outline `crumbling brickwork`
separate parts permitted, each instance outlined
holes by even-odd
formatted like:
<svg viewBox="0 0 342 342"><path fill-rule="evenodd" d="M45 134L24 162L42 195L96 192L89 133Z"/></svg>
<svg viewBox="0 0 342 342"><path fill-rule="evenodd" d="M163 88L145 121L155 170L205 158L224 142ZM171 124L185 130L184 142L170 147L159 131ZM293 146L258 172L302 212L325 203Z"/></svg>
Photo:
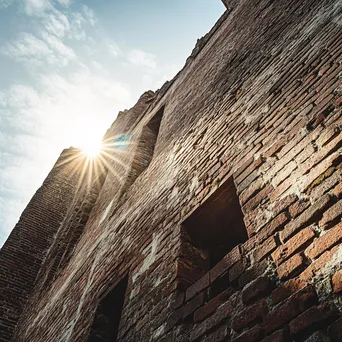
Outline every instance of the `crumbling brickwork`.
<svg viewBox="0 0 342 342"><path fill-rule="evenodd" d="M158 91L145 93L134 108L121 113L105 136L105 142L111 144L124 135L130 143L123 149L112 149L104 182L91 206L90 214L65 263L57 269L51 268L53 252L47 253L33 292L16 328L14 342L73 341L116 341L201 342L230 341L239 342L342 341L342 287L341 283L342 247L342 188L342 81L342 2L338 0L306 0L300 1L242 0L225 3L228 9L206 37L199 41L193 53L177 76ZM53 243L57 254L80 207L74 199ZM54 273L48 286L41 283L50 271ZM153 144L145 131L152 126ZM156 115L162 115L156 131L155 126ZM141 152L144 147L148 156Z"/></svg>

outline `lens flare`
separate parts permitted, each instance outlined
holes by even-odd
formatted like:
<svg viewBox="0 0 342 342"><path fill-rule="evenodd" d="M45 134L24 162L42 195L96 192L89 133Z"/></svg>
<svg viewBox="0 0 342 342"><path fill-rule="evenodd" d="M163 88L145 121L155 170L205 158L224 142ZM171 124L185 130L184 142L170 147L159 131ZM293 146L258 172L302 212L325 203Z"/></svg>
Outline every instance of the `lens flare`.
<svg viewBox="0 0 342 342"><path fill-rule="evenodd" d="M121 135L117 136L112 136L104 140L100 140L98 143L94 140L87 140L76 148L70 150L70 153L57 166L68 166L71 178L75 176L78 178L77 190L86 185L89 189L103 174L110 173L120 182L123 182L122 175L129 170L129 166L125 164L127 160L128 147L130 146L134 148L135 144L131 140L130 135Z"/></svg>
<svg viewBox="0 0 342 342"><path fill-rule="evenodd" d="M97 157L100 155L102 148L102 142L100 141L86 141L81 148L83 152L87 157L92 159Z"/></svg>

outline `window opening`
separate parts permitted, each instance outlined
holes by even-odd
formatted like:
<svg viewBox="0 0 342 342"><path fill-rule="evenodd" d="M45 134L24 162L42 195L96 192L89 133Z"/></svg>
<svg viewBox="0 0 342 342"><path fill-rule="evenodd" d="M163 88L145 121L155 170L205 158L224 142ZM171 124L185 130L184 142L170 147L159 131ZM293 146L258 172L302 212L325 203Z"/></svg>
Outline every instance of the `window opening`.
<svg viewBox="0 0 342 342"><path fill-rule="evenodd" d="M100 301L97 308L89 337L87 342L112 342L117 341L118 334L120 321L124 303L125 295L127 287L128 279L127 275L120 283L108 292Z"/></svg>
<svg viewBox="0 0 342 342"><path fill-rule="evenodd" d="M227 254L237 245L247 240L248 236L243 219L243 215L232 176L222 185L198 208L183 222L181 235L182 243L182 252L178 261L180 265L180 271L178 276L184 280L180 280L181 287L185 288L195 282L217 264ZM217 290L213 289L214 292L220 291L220 287L226 287L226 284L216 284ZM184 271L184 267L188 269Z"/></svg>
<svg viewBox="0 0 342 342"><path fill-rule="evenodd" d="M136 152L132 164L131 169L128 175L127 180L123 188L124 193L134 182L139 176L149 165L153 157L158 136L161 122L163 117L164 111L165 106L163 106L143 128L138 142Z"/></svg>

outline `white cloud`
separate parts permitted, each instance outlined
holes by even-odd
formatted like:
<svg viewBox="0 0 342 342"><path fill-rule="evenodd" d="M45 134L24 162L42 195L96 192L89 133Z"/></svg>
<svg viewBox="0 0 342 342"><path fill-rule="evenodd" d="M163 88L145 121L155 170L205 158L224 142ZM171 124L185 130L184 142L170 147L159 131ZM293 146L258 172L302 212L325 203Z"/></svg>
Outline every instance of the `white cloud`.
<svg viewBox="0 0 342 342"><path fill-rule="evenodd" d="M50 0L23 0L24 5L25 13L30 16L35 15L39 16L43 14L47 9L51 9L52 7Z"/></svg>
<svg viewBox="0 0 342 342"><path fill-rule="evenodd" d="M108 45L108 49L110 54L115 57L118 57L119 55L123 55L123 52L119 45L115 43L109 43Z"/></svg>
<svg viewBox="0 0 342 342"><path fill-rule="evenodd" d="M45 28L50 34L53 34L61 38L64 37L67 32L70 31L71 26L67 17L67 16L62 13L58 11L53 12L55 13L51 13L47 14L43 20Z"/></svg>
<svg viewBox="0 0 342 342"><path fill-rule="evenodd" d="M64 66L77 57L73 49L63 44L63 42L54 36L47 33L43 34L43 39L39 39L32 34L24 32L20 34L17 40L7 43L1 50L2 53L20 62L23 62L30 67L37 67L42 65L49 64L60 66Z"/></svg>
<svg viewBox="0 0 342 342"><path fill-rule="evenodd" d="M114 119L119 110L129 107L131 103L131 93L127 87L108 76L92 74L85 66L76 71L66 78L56 73L43 75L40 79L37 88L27 85L13 85L6 91L0 93L0 116L1 120L0 131L0 192L0 218L2 224L0 228L0 243L14 226L25 205L43 181L62 149L71 145L79 146L93 137L101 138Z"/></svg>
<svg viewBox="0 0 342 342"><path fill-rule="evenodd" d="M90 25L94 26L96 22L96 18L93 10L88 7L89 6L83 5L82 8L84 14L86 18Z"/></svg>
<svg viewBox="0 0 342 342"><path fill-rule="evenodd" d="M63 6L67 7L70 6L70 5L72 1L73 0L57 0L57 2Z"/></svg>
<svg viewBox="0 0 342 342"><path fill-rule="evenodd" d="M14 0L0 0L0 9L9 7L10 6L13 4Z"/></svg>
<svg viewBox="0 0 342 342"><path fill-rule="evenodd" d="M157 57L153 54L142 51L143 50L134 49L127 53L127 58L128 62L136 66L142 66L154 69L157 67Z"/></svg>

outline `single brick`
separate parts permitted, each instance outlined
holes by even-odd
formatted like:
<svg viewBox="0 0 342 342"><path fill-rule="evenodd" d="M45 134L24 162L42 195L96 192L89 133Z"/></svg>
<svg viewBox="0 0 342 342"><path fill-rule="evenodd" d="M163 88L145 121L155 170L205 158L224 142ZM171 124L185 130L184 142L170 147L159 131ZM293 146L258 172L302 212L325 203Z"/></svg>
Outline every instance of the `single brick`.
<svg viewBox="0 0 342 342"><path fill-rule="evenodd" d="M280 234L281 239L285 242L288 239L302 228L303 228L307 225L312 221L329 206L331 199L330 195L326 194L315 203L306 210L299 216L287 225L284 229Z"/></svg>
<svg viewBox="0 0 342 342"><path fill-rule="evenodd" d="M318 223L323 227L329 224L331 222L338 218L342 215L342 200L340 200L340 201L336 203L325 212L323 216L321 221Z"/></svg>
<svg viewBox="0 0 342 342"><path fill-rule="evenodd" d="M310 258L312 259L316 258L322 254L324 252L332 247L338 243L342 240L342 223L339 223L339 224L327 231L325 234L318 238L314 240L312 244L305 250L305 254Z"/></svg>
<svg viewBox="0 0 342 342"><path fill-rule="evenodd" d="M183 320L191 314L204 303L205 295L204 297L204 292L202 292L195 297L189 302L184 306L183 316Z"/></svg>
<svg viewBox="0 0 342 342"><path fill-rule="evenodd" d="M238 282L239 287L243 287L257 278L263 274L264 274L268 267L268 264L266 260L263 260L255 264L246 270L245 270L243 274L239 277Z"/></svg>
<svg viewBox="0 0 342 342"><path fill-rule="evenodd" d="M278 200L273 204L272 209L274 215L277 215L283 211L287 208L289 208L292 204L297 203L298 199L297 195L293 194L291 194L283 198Z"/></svg>
<svg viewBox="0 0 342 342"><path fill-rule="evenodd" d="M219 277L223 274L237 262L241 259L241 255L240 246L236 246L217 264L210 270L210 281L213 282Z"/></svg>
<svg viewBox="0 0 342 342"><path fill-rule="evenodd" d="M243 303L248 304L249 304L258 299L262 298L268 294L270 293L274 286L273 282L267 277L260 277L243 289L243 290L241 294Z"/></svg>
<svg viewBox="0 0 342 342"><path fill-rule="evenodd" d="M195 312L194 317L194 322L198 322L202 321L212 314L216 309L226 301L228 300L231 295L232 295L233 291L230 287L228 289L221 293L206 304L202 307L201 307Z"/></svg>
<svg viewBox="0 0 342 342"><path fill-rule="evenodd" d="M316 306L310 308L291 321L289 325L291 334L296 335L302 332L316 324L328 321L336 317L336 313L330 306L326 305L322 305Z"/></svg>
<svg viewBox="0 0 342 342"><path fill-rule="evenodd" d="M262 228L257 235L258 244L259 243L261 243L272 235L276 232L280 230L289 219L287 215L285 213L281 213L278 215L271 221Z"/></svg>
<svg viewBox="0 0 342 342"><path fill-rule="evenodd" d="M254 327L237 337L231 342L258 342L263 335L263 330L259 327L261 326L254 326Z"/></svg>
<svg viewBox="0 0 342 342"><path fill-rule="evenodd" d="M295 293L296 293L302 289L306 286L307 286L307 282L303 281L300 277L296 277L298 278L291 279L287 281L278 287L272 292L271 297L273 304L277 304L286 299Z"/></svg>
<svg viewBox="0 0 342 342"><path fill-rule="evenodd" d="M209 272L207 272L204 276L192 285L186 290L186 301L188 301L192 298L198 293L199 293L209 286Z"/></svg>
<svg viewBox="0 0 342 342"><path fill-rule="evenodd" d="M268 312L268 308L267 304L265 300L263 300L249 307L237 315L234 319L232 323L232 328L236 331L240 331L244 328L251 325L252 324L262 320L267 314Z"/></svg>
<svg viewBox="0 0 342 342"><path fill-rule="evenodd" d="M239 197L240 201L241 204L243 205L251 198L260 190L261 190L264 185L264 180L260 177L254 182L245 190L241 193Z"/></svg>
<svg viewBox="0 0 342 342"><path fill-rule="evenodd" d="M341 342L342 340L342 317L341 317L330 326L328 330L328 334L331 342Z"/></svg>
<svg viewBox="0 0 342 342"><path fill-rule="evenodd" d="M254 209L259 205L262 200L266 198L269 193L274 190L273 186L269 184L260 191L245 204L242 209L244 213L248 212Z"/></svg>
<svg viewBox="0 0 342 342"><path fill-rule="evenodd" d="M233 266L229 271L229 280L231 283L235 281L247 268L248 266L247 260L244 256L242 259L235 264Z"/></svg>
<svg viewBox="0 0 342 342"><path fill-rule="evenodd" d="M285 342L287 341L286 337L285 332L284 330L279 330L275 332L261 341L262 342Z"/></svg>
<svg viewBox="0 0 342 342"><path fill-rule="evenodd" d="M309 201L299 200L298 201L292 204L289 208L289 212L292 218L295 218L300 214L306 209L310 206L310 202Z"/></svg>
<svg viewBox="0 0 342 342"><path fill-rule="evenodd" d="M280 279L284 279L288 278L299 271L300 270L305 266L305 261L302 255L300 254L296 254L282 264L277 268L277 272Z"/></svg>
<svg viewBox="0 0 342 342"><path fill-rule="evenodd" d="M339 199L342 195L342 183L338 184L334 189L333 192L334 196L338 197Z"/></svg>
<svg viewBox="0 0 342 342"><path fill-rule="evenodd" d="M277 243L274 236L272 236L262 243L264 244L259 245L253 255L255 261L259 261L266 257L267 256L275 250L277 246Z"/></svg>
<svg viewBox="0 0 342 342"><path fill-rule="evenodd" d="M333 275L332 279L333 289L335 293L337 293L342 292L342 269L340 269Z"/></svg>
<svg viewBox="0 0 342 342"><path fill-rule="evenodd" d="M225 325L221 327L218 330L211 334L202 341L204 342L221 342L228 339L229 341L230 339L230 329L228 329ZM183 341L186 342L188 342L188 339L187 339Z"/></svg>
<svg viewBox="0 0 342 342"><path fill-rule="evenodd" d="M299 250L307 245L309 241L313 239L315 235L315 232L309 227L304 229L294 236L283 245L280 246L276 251L272 253L272 257L277 266L278 265L279 265Z"/></svg>

